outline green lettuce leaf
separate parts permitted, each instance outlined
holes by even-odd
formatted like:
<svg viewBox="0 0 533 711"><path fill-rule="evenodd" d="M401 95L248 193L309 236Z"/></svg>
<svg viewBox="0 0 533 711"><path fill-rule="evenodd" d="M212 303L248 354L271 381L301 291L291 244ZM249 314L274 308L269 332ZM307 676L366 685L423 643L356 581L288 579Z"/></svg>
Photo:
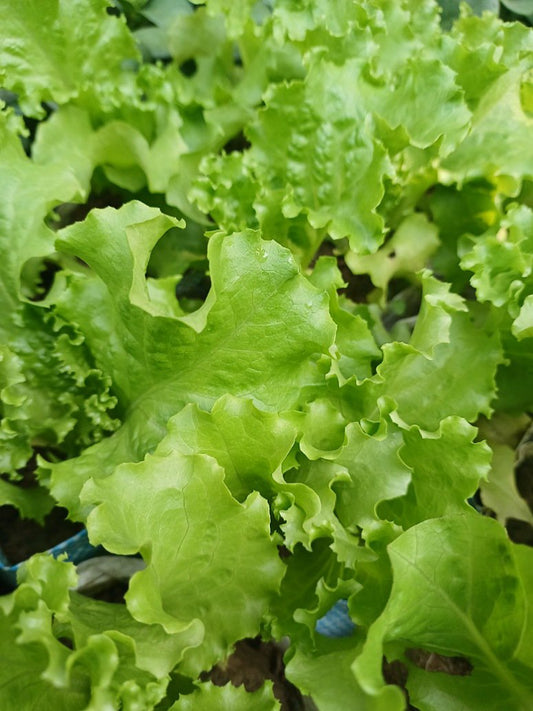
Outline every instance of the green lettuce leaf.
<svg viewBox="0 0 533 711"><path fill-rule="evenodd" d="M430 223L424 215L415 213L404 220L398 227L391 239L373 255L360 255L350 251L344 257L353 274L368 274L375 286L382 290L383 301L387 294L387 286L392 278L405 277L413 280L414 275L428 265L429 258L439 245L438 232L434 224Z"/></svg>
<svg viewBox="0 0 533 711"><path fill-rule="evenodd" d="M486 180L475 180L464 184L451 186L437 185L431 192L427 205L428 211L432 221L437 226L440 245L431 258L431 268L440 276L453 285L453 290L463 294L470 275L460 268L460 257L458 253L458 242L465 235L477 236L483 234L500 219L499 195L494 185Z"/></svg>
<svg viewBox="0 0 533 711"><path fill-rule="evenodd" d="M284 537L284 545L291 551L299 544L312 551L312 543L319 538L333 538L333 545L337 544L342 551L339 559L352 564L358 557L360 541L358 536L350 536L344 529L337 517L336 511L337 497L335 490L340 482L349 482L350 478L347 469L340 464L324 460L309 462L305 459L296 470L289 471L284 477L277 477L278 482L275 509L283 521L281 527Z"/></svg>
<svg viewBox="0 0 533 711"><path fill-rule="evenodd" d="M392 422L383 419L372 434L367 433L359 423L350 424L346 431L346 443L335 462L346 467L350 474L350 485L338 486L339 498L337 510L340 519L345 527L358 526L364 530L372 526L378 518L376 508L381 501L393 499L405 494L411 480L411 469L401 459L399 450L403 442L402 433Z"/></svg>
<svg viewBox="0 0 533 711"><path fill-rule="evenodd" d="M482 488L486 486L491 456L490 448L484 443L473 441L476 435L476 429L460 418L450 417L441 422L438 432L429 434L421 431L415 425L403 433L404 444L400 451L401 458L412 470L410 486L406 495L379 507L380 514L395 521L406 528L428 519L468 511L470 507L466 500L475 493L481 483Z"/></svg>
<svg viewBox="0 0 533 711"><path fill-rule="evenodd" d="M498 396L494 406L497 411L516 413L527 412L531 411L532 399L533 372L531 368L532 355L530 342L528 338L518 340L510 332L510 323L506 322L506 328L502 329L502 339L505 361L499 368L496 379Z"/></svg>
<svg viewBox="0 0 533 711"><path fill-rule="evenodd" d="M160 12L174 14L166 28L142 27L134 33L161 32L174 61L163 67L145 63L115 75L107 68L116 84L116 96L109 105L101 106L94 100L88 101L85 94L73 95L66 107L60 97L55 100L62 105L38 128L33 153L38 163L58 162L61 157L71 166L86 189L93 170L100 165L107 181L131 192L137 192L147 186L152 193L165 193L167 201L200 222L207 223L206 216L193 207L187 196L191 181L197 176L199 163L204 154L216 152L241 130L271 78L280 79L298 72L286 48L280 48L272 42L266 29L248 22L246 32L238 37L239 61L235 57L234 41L226 35L224 17L210 17L203 8L194 13L181 10L173 13L163 7L147 9L148 15L161 22ZM128 36L127 27L122 27L126 39L133 44L133 35ZM120 26L116 18L107 18L110 23ZM104 98L111 99L107 90Z"/></svg>
<svg viewBox="0 0 533 711"><path fill-rule="evenodd" d="M439 0L439 4L442 9L441 21L443 26L448 29L452 26L453 22L460 16L460 7L461 3L457 0ZM480 15L485 12L489 11L497 15L499 10L499 0L469 0L468 5L475 14Z"/></svg>
<svg viewBox="0 0 533 711"><path fill-rule="evenodd" d="M520 495L517 489L514 470L515 464L515 450L507 445L499 443L491 443L491 448L493 453L490 473L487 481L481 483L481 496L483 503L495 513L499 521L504 524L511 518L526 521L533 526L533 514L526 502Z"/></svg>
<svg viewBox="0 0 533 711"><path fill-rule="evenodd" d="M94 101L99 106L110 108L127 97L131 100L134 96L130 79L132 72L124 68L127 63L138 59L139 55L134 41L124 22L106 13L107 0L97 0L89 4L81 0L66 1L62 0L25 0L15 6L3 0L0 6L4 20L0 32L2 42L0 84L17 93L22 110L28 115L41 118L44 114L42 102L66 103L70 100L77 99L89 107Z"/></svg>
<svg viewBox="0 0 533 711"><path fill-rule="evenodd" d="M0 506L9 505L16 507L23 518L31 518L36 520L42 524L46 515L53 507L55 503L48 490L43 487L37 487L27 490L25 490L9 482L2 479L0 482Z"/></svg>
<svg viewBox="0 0 533 711"><path fill-rule="evenodd" d="M277 639L288 635L297 647L313 648L316 640L316 623L331 607L336 601L347 597L360 587L346 571L346 566L339 562L331 546L331 539L323 538L313 542L309 550L301 545L296 545L291 555L284 554L283 559L285 570L279 593L272 601L271 607L272 619L272 633Z"/></svg>
<svg viewBox="0 0 533 711"><path fill-rule="evenodd" d="M278 701L273 697L272 683L267 681L260 689L254 692L246 692L243 687L235 687L230 684L220 687L210 683L205 683L198 687L192 694L182 696L175 704L170 707L169 711L194 711L200 708L204 711L217 711L222 708L230 708L236 711L247 711L251 708L258 711L277 711L281 708Z"/></svg>
<svg viewBox="0 0 533 711"><path fill-rule="evenodd" d="M74 106L66 106L51 116L49 120L39 127L33 153L36 163L47 165L51 162L57 163L62 159L73 169L84 190L88 192L92 175L96 167L101 165L109 181L132 192L140 191L146 184L152 193L165 193L172 177L179 169L179 162L182 155L188 152L188 147L181 135L182 121L176 111L165 110L164 126L152 125L151 130L155 135L149 140L145 135L149 130L142 131L130 122L123 120L112 120L95 129L91 126L91 119L88 111ZM153 118L147 111L144 123L154 124ZM160 106L160 114L165 109Z"/></svg>
<svg viewBox="0 0 533 711"><path fill-rule="evenodd" d="M372 3L344 4L333 13L325 3L299 3L296 7L277 2L273 12L274 36L292 39L302 52L307 72L305 79L269 87L264 97L265 106L247 126L246 134L252 146L239 157L229 156L203 162L202 171L207 177L199 180L190 196L205 209L213 208L219 224L228 230L258 224L268 233L273 224L285 223L285 235L306 265L327 231L334 240L348 237L355 253L373 253L384 239L383 215L395 207L394 202L404 184L417 176L411 195L403 198L411 207L436 178L435 160L453 150L466 134L470 118L454 73L443 61L436 10L429 4L421 14L419 4L405 1L399 7L388 5L378 12ZM230 180L240 185L237 194L230 189Z"/></svg>
<svg viewBox="0 0 533 711"><path fill-rule="evenodd" d="M480 105L480 101L488 94L503 75L514 67L531 52L533 45L530 31L521 23L502 23L493 13L485 13L480 17L464 12L455 24L450 38L444 36L444 50L447 64L457 73L457 82L464 89L466 101L470 109L475 109Z"/></svg>
<svg viewBox="0 0 533 711"><path fill-rule="evenodd" d="M377 698L369 697L360 687L351 668L354 660L360 652L362 644L360 640L356 645L352 638L335 640L322 639L312 654L298 649L289 661L286 671L288 678L302 690L310 695L321 711L337 711L341 707L349 711L401 711L405 708L402 691L390 685L383 694Z"/></svg>
<svg viewBox="0 0 533 711"><path fill-rule="evenodd" d="M533 267L533 211L524 205L519 206L515 204L510 207L505 217L493 228L479 237L469 239L465 238L460 245L462 256L460 264L463 269L473 272L470 282L475 289L479 301L489 301L497 307L504 307L513 321L510 331L520 340L528 336L533 324L530 311L530 306L533 289L533 279L531 275Z"/></svg>
<svg viewBox="0 0 533 711"><path fill-rule="evenodd" d="M296 437L296 431L290 423L276 414L262 411L255 407L252 402L227 395L216 401L210 413L200 410L196 404L187 405L181 412L169 420L168 429L172 437L172 447L186 454L201 453L213 457L225 471L225 483L235 498L243 501L254 489L266 496L272 493L275 483L272 477L289 453Z"/></svg>
<svg viewBox="0 0 533 711"><path fill-rule="evenodd" d="M48 211L60 201L75 199L81 188L69 167L60 163L49 166L37 165L25 155L19 139L9 131L3 114L0 121L1 142L0 179L4 197L0 211L0 303L3 315L0 331L2 342L0 349L0 410L2 417L0 428L0 459L2 470L12 475L28 461L35 446L56 447L69 457L116 428L118 422L109 413L117 402L110 392L110 382L94 364L79 332L51 315L40 301L39 275L49 267L42 259L54 253L54 234L45 221ZM35 267L37 287L29 286L25 274ZM23 303L31 299L38 300L35 304Z"/></svg>
<svg viewBox="0 0 533 711"><path fill-rule="evenodd" d="M89 515L88 528L91 542L103 544L111 552L125 554L141 552L147 564L146 569L135 574L126 597L128 607L134 618L147 624L161 624L167 632L180 634L186 649L182 667L193 678L229 654L231 646L241 638L257 636L269 609L269 604L279 588L284 568L278 555L277 540L270 535L270 517L268 503L257 493L251 494L242 505L233 498L224 483L224 472L213 458L203 455L184 455L172 450L172 434L153 453L140 463L118 467L112 475L86 485L84 497L99 504ZM246 530L246 538L234 546L236 533ZM120 492L129 493L125 499Z"/></svg>
<svg viewBox="0 0 533 711"><path fill-rule="evenodd" d="M396 658L409 649L418 648L443 655L465 657L473 668L469 678L440 674L435 684L432 673L419 671L415 677L413 702L425 704L425 696L433 696L433 704L426 707L436 710L450 708L450 703L465 708L472 702L475 708L498 708L495 704L518 711L525 711L532 703L531 671L533 660L528 639L530 596L522 568L526 562L531 567L531 549L511 544L499 523L473 513L427 520L410 529L389 546L394 579L391 595L383 613L370 629L363 651L353 666L357 678L367 693L378 696L382 694L381 660L384 652ZM433 690L428 689L429 676ZM446 692L439 697L439 688ZM419 681L422 674L426 683ZM407 685L411 692L409 677Z"/></svg>
<svg viewBox="0 0 533 711"><path fill-rule="evenodd" d="M176 643L159 628L145 627L131 619L122 605L92 601L68 590L77 584L74 566L45 555L37 555L27 561L19 572L19 587L11 595L0 597L0 625L2 629L2 663L1 679L4 696L3 703L6 711L24 708L60 709L66 711L94 711L122 709L151 709L164 698L168 680L168 672L177 661ZM154 657L154 644L158 650Z"/></svg>
<svg viewBox="0 0 533 711"><path fill-rule="evenodd" d="M515 64L489 87L480 99L472 118L472 129L455 151L442 161L443 177L446 182L470 180L484 177L493 181L504 195L515 196L519 193L522 182L525 178L531 179L531 134L530 119L521 102L520 90L522 78L531 66L528 56L531 52L531 46L524 59ZM494 162L493 155L498 155L498 160Z"/></svg>
<svg viewBox="0 0 533 711"><path fill-rule="evenodd" d="M67 689L54 685L45 675L50 662L50 652L52 647L55 652L56 664L60 661L65 664L68 657L68 650L60 644L46 627L46 622L51 629L51 613L43 602L39 611L39 590L22 587L12 594L13 604L12 609L6 609L6 601L12 602L7 598L3 598L0 619L2 654L4 661L0 675L6 711L14 711L21 708L22 703L29 708L38 704L45 711L56 709L63 711L81 711L87 708L89 701L86 682L82 674L76 674ZM19 626L21 622L26 622L28 629L37 630L32 644L24 643Z"/></svg>
<svg viewBox="0 0 533 711"><path fill-rule="evenodd" d="M306 392L313 392L321 386L329 359L325 356L334 339L335 327L328 313L327 297L300 275L288 251L273 242L264 242L252 232L210 238L209 253L212 289L203 307L190 315L172 318L149 299L144 275L150 252L162 232L175 225L175 221L139 203L131 203L118 210L95 211L84 221L62 231L57 246L83 259L93 270L68 276L67 287L56 297L55 308L64 318L78 325L101 370L110 376L122 411L127 411L124 427L98 447L87 450L80 459L53 465L53 494L73 510L77 510L77 497L84 482L91 476L103 476L122 461L138 461L162 439L169 417L181 410L185 403L194 402L206 410L223 394L251 397L260 408L279 412L295 406Z"/></svg>
<svg viewBox="0 0 533 711"><path fill-rule="evenodd" d="M75 648L81 648L90 642L91 636L104 633L118 645L122 645L125 650L129 647L128 653L131 665L158 678L163 679L180 663L184 650L183 641L179 635L168 635L160 625L145 625L136 621L123 604L103 602L86 597L70 590L69 597L69 614L68 623L64 623L63 632L69 631ZM136 670L130 669L131 676L135 676Z"/></svg>
<svg viewBox="0 0 533 711"><path fill-rule="evenodd" d="M433 432L445 416L456 415L472 421L479 413L490 414L495 391L496 368L503 360L498 332L491 313L475 304L467 304L457 295L450 292L449 286L426 274L423 278L423 292L422 307L409 343L394 342L383 345L383 361L378 367L376 376L362 385L367 391L369 413L376 414L378 397L386 396L395 403L399 417L409 424L415 424ZM462 368L456 367L460 360Z"/></svg>
<svg viewBox="0 0 533 711"><path fill-rule="evenodd" d="M528 295L524 300L520 310L519 314L513 323L513 333L519 341L525 338L531 338L533 335L533 295Z"/></svg>
<svg viewBox="0 0 533 711"><path fill-rule="evenodd" d="M250 21L252 9L256 3L256 0L239 0L235 3L230 0L192 0L194 5L206 5L209 14L217 16L219 22L223 17L230 36L240 35L245 25Z"/></svg>
<svg viewBox="0 0 533 711"><path fill-rule="evenodd" d="M311 68L305 82L272 88L266 99L266 109L260 113L258 122L247 130L253 147L246 156L267 186L285 185L281 205L282 214L291 220L303 212L314 229L326 228L334 239L350 236L354 249L373 252L382 240L383 223L375 211L383 195L382 180L389 167L385 152L373 135L371 120L365 117L365 107L349 100L351 87L358 70L357 65L338 66L322 62ZM355 205L352 197L356 192L359 197ZM337 100L340 91L340 97L346 96L345 102ZM331 105L336 104L332 121Z"/></svg>
<svg viewBox="0 0 533 711"><path fill-rule="evenodd" d="M0 430L0 457L4 471L13 473L29 461L34 447L51 448L58 453L73 456L116 429L120 425L113 412L118 401L111 392L111 380L96 367L81 335L40 307L23 306L13 319L13 326L10 336L11 349L3 348L1 406L3 417Z"/></svg>
<svg viewBox="0 0 533 711"><path fill-rule="evenodd" d="M381 352L367 323L361 315L350 311L349 302L342 300L336 291L345 285L336 264L336 260L330 257L319 257L309 277L310 281L318 288L326 290L329 295L331 315L335 322L337 327L335 342L336 348L335 353L336 357L332 364L332 370L341 384L354 376L360 381L373 375L373 365L381 359ZM340 417L338 410L334 413L330 412L328 421L320 424L323 429ZM303 450L308 456L313 457Z"/></svg>
<svg viewBox="0 0 533 711"><path fill-rule="evenodd" d="M498 314L499 324L505 359L497 374L498 398L495 406L497 410L516 411L530 408L530 391L527 385L530 369L530 349L529 345L533 324L531 309L533 285L531 274L533 263L533 226L531 209L526 205L511 203L501 217L492 227L478 235L465 235L459 241L460 266L466 271L471 272L470 281L478 300L492 304Z"/></svg>
<svg viewBox="0 0 533 711"><path fill-rule="evenodd" d="M348 0L337 4L334 10L327 0L315 2L304 1L297 4L293 3L288 0L279 0L275 4L273 15L276 33L279 38L288 37L294 41L301 41L305 39L307 33L321 27L325 28L330 35L334 37L343 36L358 18L356 6Z"/></svg>
<svg viewBox="0 0 533 711"><path fill-rule="evenodd" d="M79 191L79 185L71 171L65 171L64 166L37 166L25 154L19 138L9 129L5 112L0 112L0 181L3 197L0 207L0 226L2 238L0 242L0 304L4 315L0 329L3 343L8 336L11 323L9 314L17 308L21 294L21 272L25 262L54 253L54 233L45 223L45 218L52 207L61 202L75 199Z"/></svg>

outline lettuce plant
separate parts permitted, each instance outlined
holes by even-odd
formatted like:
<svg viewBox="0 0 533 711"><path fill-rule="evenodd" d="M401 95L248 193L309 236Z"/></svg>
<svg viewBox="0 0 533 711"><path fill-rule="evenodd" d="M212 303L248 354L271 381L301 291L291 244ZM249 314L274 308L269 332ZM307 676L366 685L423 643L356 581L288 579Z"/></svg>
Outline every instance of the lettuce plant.
<svg viewBox="0 0 533 711"><path fill-rule="evenodd" d="M523 23L504 23L490 12L474 17L465 6L451 30L442 29L439 6L430 0L284 0L196 1L0 0L0 82L2 93L0 160L0 415L1 502L40 522L55 504L86 525L91 542L119 555L141 554L146 566L131 578L124 605L90 599L76 592L76 568L66 561L36 554L21 569L17 590L0 598L1 709L85 710L279 709L269 683L253 693L200 680L244 638L289 639L286 676L322 710L447 711L451 709L527 711L533 707L533 551L506 532L509 518L533 524L533 514L514 483L514 448L529 426L533 403L533 34ZM349 637L329 639L316 632L316 622L339 600L346 600L355 628ZM38 454L37 487L20 488L21 473ZM470 504L474 495L496 518L483 515Z"/></svg>

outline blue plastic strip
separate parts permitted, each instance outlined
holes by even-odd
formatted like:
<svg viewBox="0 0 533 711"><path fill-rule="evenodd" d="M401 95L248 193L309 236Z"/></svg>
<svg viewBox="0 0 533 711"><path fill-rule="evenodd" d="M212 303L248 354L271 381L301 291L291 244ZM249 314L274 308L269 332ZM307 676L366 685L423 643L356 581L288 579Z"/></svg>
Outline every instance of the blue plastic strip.
<svg viewBox="0 0 533 711"><path fill-rule="evenodd" d="M96 548L89 543L87 531L84 529L75 535L46 551L44 551L56 557L66 553L68 560L76 564L99 554L104 549L100 546ZM17 583L16 575L18 570L22 563L10 565L0 550L0 579L11 587L15 587Z"/></svg>
<svg viewBox="0 0 533 711"><path fill-rule="evenodd" d="M316 623L316 631L323 636L335 638L351 636L355 628L355 625L349 616L348 611L347 600L340 600Z"/></svg>
<svg viewBox="0 0 533 711"><path fill-rule="evenodd" d="M83 529L72 537L48 550L55 558L64 553L67 553L67 559L75 564L94 556L98 552L103 549L92 546L89 542L87 530Z"/></svg>

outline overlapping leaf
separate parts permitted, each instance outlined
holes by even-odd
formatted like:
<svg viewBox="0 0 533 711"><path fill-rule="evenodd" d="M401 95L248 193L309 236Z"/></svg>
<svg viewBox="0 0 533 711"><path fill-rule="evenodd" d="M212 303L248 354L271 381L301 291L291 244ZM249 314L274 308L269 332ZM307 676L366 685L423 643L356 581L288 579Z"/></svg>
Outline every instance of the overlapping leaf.
<svg viewBox="0 0 533 711"><path fill-rule="evenodd" d="M2 112L0 116L0 183L4 197L0 209L0 264L2 278L0 282L0 302L4 316L1 326L3 339L8 334L11 323L9 315L17 307L21 290L20 278L23 265L30 259L44 256L53 252L54 234L44 221L50 209L61 202L75 199L79 191L79 186L73 173L61 167L37 166L25 154L19 138L9 130L6 115Z"/></svg>
<svg viewBox="0 0 533 711"><path fill-rule="evenodd" d="M267 615L270 602L280 585L283 567L278 555L276 541L271 537L269 509L266 500L254 493L241 505L234 499L224 484L224 472L213 459L204 455L185 455L171 451L173 438L170 434L157 451L139 464L121 466L110 476L86 487L85 497L101 503L90 515L88 523L91 539L115 553L126 554L141 552L148 565L132 579L126 599L132 616L145 623L162 625L167 632L180 634L187 649L183 665L193 677L228 654L232 644L245 637L253 637L259 633L262 619ZM239 531L246 531L246 539L234 544ZM125 491L129 492L126 501L119 494Z"/></svg>
<svg viewBox="0 0 533 711"><path fill-rule="evenodd" d="M402 459L412 470L411 481L407 494L386 506L381 507L382 516L386 510L399 523L406 528L424 520L469 510L468 498L472 496L488 475L491 451L484 443L473 441L477 431L462 419L452 417L442 420L438 433L426 434L415 427L403 432L404 444L400 451Z"/></svg>
<svg viewBox="0 0 533 711"><path fill-rule="evenodd" d="M231 708L237 711L246 711L252 707L258 711L278 711L281 707L273 696L271 683L265 682L261 689L248 693L242 687L237 688L229 684L223 687L218 687L210 683L204 684L190 695L185 695L171 707L169 711L193 711L200 708L206 711L217 711L222 708Z"/></svg>
<svg viewBox="0 0 533 711"><path fill-rule="evenodd" d="M73 98L83 98L89 107L93 100L107 108L125 100L124 93L131 100L133 94L126 63L138 60L138 52L131 34L123 21L106 13L107 4L105 0L87 3L82 0L69 1L59 0L25 0L15 6L8 2L2 2L1 8L3 19L0 37L2 41L0 83L18 94L20 104L27 115L42 117L44 113L41 103L46 102L66 103Z"/></svg>
<svg viewBox="0 0 533 711"><path fill-rule="evenodd" d="M331 640L323 639L316 650L310 654L298 650L287 666L287 676L303 690L309 693L322 711L337 711L340 705L348 711L401 711L405 708L401 691L397 688L391 686L378 698L371 698L362 690L353 674L351 667L356 656L360 653L361 643L354 644L353 640Z"/></svg>
<svg viewBox="0 0 533 711"><path fill-rule="evenodd" d="M383 240L384 223L378 208L385 195L384 181L408 182L416 173L432 175L430 160L453 149L466 133L470 116L455 80L455 73L444 64L440 55L437 19L428 6L423 14L408 1L401 8L389 5L378 11L372 3L342 5L342 21L323 4L305 3L289 8L282 3L274 9L274 32L279 36L288 35L303 52L308 71L304 80L270 88L265 97L266 107L245 131L253 146L239 159L231 157L202 165L209 180L200 180L193 194L202 206L216 207L216 217L226 229L237 220L239 228L257 221L265 229L275 221L292 221L292 230L286 236L307 262L326 232L336 240L347 236L355 252L374 252ZM236 175L248 194L255 189L254 212L233 207L234 197L227 195L229 173ZM282 213L270 199L274 190ZM306 223L318 233L313 238L305 227ZM227 209L224 202L228 197L232 207ZM424 162L424 150L432 148ZM325 60L326 51L331 54L331 60Z"/></svg>
<svg viewBox="0 0 533 711"><path fill-rule="evenodd" d="M208 408L224 393L250 397L266 409L279 411L293 407L302 399L302 393L319 389L329 362L320 363L334 339L335 327L329 315L326 295L311 285L298 271L288 251L273 242L263 242L255 232L212 237L209 247L212 289L202 309L186 317L172 318L149 299L144 275L150 252L161 233L176 223L155 210L132 202L119 211L107 210L93 213L87 220L63 231L57 245L83 259L95 271L70 276L68 286L56 302L56 310L79 327L96 358L96 365L111 377L121 407L128 410L125 424L114 437L87 451L73 468L73 461L55 465L53 490L58 498L73 507L83 482L90 476L103 475L119 462L139 460L161 440L169 417L191 401Z"/></svg>
<svg viewBox="0 0 533 711"><path fill-rule="evenodd" d="M0 302L3 316L0 331L2 339L1 354L0 391L2 422L0 426L0 456L3 471L12 474L27 463L34 445L58 447L68 454L73 454L115 428L116 423L109 413L116 403L109 391L110 383L94 365L79 333L48 314L41 304L23 303L23 299L42 299L39 285L40 275L48 266L41 260L54 252L54 234L44 221L49 210L59 202L75 199L82 189L69 166L38 166L25 155L18 137L10 132L3 114L0 118L1 144L0 177L4 198L0 211ZM33 269L36 275L29 279L24 276Z"/></svg>
<svg viewBox="0 0 533 711"><path fill-rule="evenodd" d="M383 683L383 655L407 666L409 698L421 709L477 708L528 711L532 703L531 550L510 543L500 523L483 518L466 502L479 487L502 521L515 514L532 519L513 486L511 448L490 441L495 457L488 479L490 452L472 426L482 414L531 408L532 283L531 278L531 32L524 27L464 13L450 33L443 33L436 3L407 0L264 2L209 0L196 3L136 2L108 10L105 2L26 1L4 8L0 76L10 108L2 112L0 239L0 303L2 307L0 463L13 477L37 446L65 461L40 463L40 488L27 496L4 479L1 500L39 519L54 502L66 505L72 518L87 519L90 538L115 553L140 553L148 566L131 580L126 607L91 601L67 589L76 583L68 565L37 557L26 566L17 592L0 600L5 691L20 706L97 711L104 709L279 708L268 685L255 694L194 681L199 673L224 660L239 637L258 635L291 636L288 675L323 708L402 709L403 692ZM45 222L52 207L111 187L194 218L185 232L183 223L139 202L100 211L54 235ZM325 642L315 629L317 620L343 597L358 628L347 640ZM460 656L466 676L432 673L417 666L420 655ZM187 300L185 270L192 265L211 292ZM47 119L20 144L17 134L26 133L18 113ZM397 323L406 279L413 302L409 317ZM146 58L162 57L166 66L139 62L138 41ZM48 267L56 272L50 293L40 279ZM207 264L202 225L212 224ZM143 25L131 33L123 17ZM36 684L19 683L29 671Z"/></svg>
<svg viewBox="0 0 533 711"><path fill-rule="evenodd" d="M272 493L275 483L272 477L287 456L296 438L296 430L287 419L283 419L276 414L262 411L256 408L250 400L244 400L229 396L222 396L214 405L210 413L201 410L195 405L189 405L169 421L169 431L172 435L173 447L185 453L199 452L215 458L225 472L225 483L235 497L241 500L254 490L262 492L266 496Z"/></svg>
<svg viewBox="0 0 533 711"><path fill-rule="evenodd" d="M77 583L73 565L57 561L48 556L35 556L25 567L20 576L18 590L1 599L2 655L10 663L2 665L3 708L9 711L22 707L38 707L46 710L83 711L122 708L152 709L165 695L169 671L177 662L183 650L177 638L169 638L161 628L144 626L135 622L121 606L93 601L68 591ZM154 657L154 644L158 651Z"/></svg>
<svg viewBox="0 0 533 711"><path fill-rule="evenodd" d="M522 79L531 69L530 51L523 60L503 74L490 86L482 97L472 117L472 129L455 151L443 161L442 166L452 179L459 182L464 180L485 177L491 179L496 183L503 194L513 196L519 192L524 179L531 179L531 119L522 103L520 90ZM499 157L496 162L492 157L496 151Z"/></svg>
<svg viewBox="0 0 533 711"><path fill-rule="evenodd" d="M376 413L375 404L380 396L394 400L399 417L410 424L416 424L427 430L435 430L444 417L456 415L472 421L480 413L490 414L491 402L495 393L495 376L497 367L503 360L496 324L491 323L491 314L474 304L469 308L461 298L449 291L449 286L426 275L424 279L424 293L421 310L409 343L394 342L383 346L384 360L378 367L376 376L362 385L368 389L367 400L370 413ZM458 359L463 363L461 368L456 367Z"/></svg>
<svg viewBox="0 0 533 711"><path fill-rule="evenodd" d="M476 708L504 706L515 711L525 711L533 699L531 680L531 659L528 636L531 600L528 568L531 564L531 549L512 545L498 523L474 513L428 520L412 528L389 546L394 578L390 599L382 615L371 628L363 652L354 665L356 676L367 692L378 697L383 695L381 672L382 654L387 654L387 644L398 656L410 648L418 648L443 655L465 657L473 668L469 678L440 674L434 684L431 673L415 672L413 701L433 710L450 708L450 703Z"/></svg>
<svg viewBox="0 0 533 711"><path fill-rule="evenodd" d="M472 271L471 283L476 290L478 301L491 301L496 307L505 307L513 321L511 328L513 334L520 340L528 335L529 330L533 327L530 310L530 304L533 288L533 214L528 207L514 204L499 225L477 238L463 239L461 265L463 269Z"/></svg>

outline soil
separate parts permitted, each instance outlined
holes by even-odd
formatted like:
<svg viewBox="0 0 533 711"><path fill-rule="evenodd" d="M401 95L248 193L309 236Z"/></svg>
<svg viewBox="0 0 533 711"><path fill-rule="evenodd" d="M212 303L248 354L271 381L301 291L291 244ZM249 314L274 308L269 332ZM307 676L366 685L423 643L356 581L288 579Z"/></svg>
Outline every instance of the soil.
<svg viewBox="0 0 533 711"><path fill-rule="evenodd" d="M10 505L2 505L0 509L0 549L12 565L22 562L36 553L45 551L60 543L65 541L83 529L83 524L73 522L67 519L68 511L61 507L55 507L46 515L43 526L32 519L23 519L16 508ZM36 447L34 454L24 468L18 471L19 479L15 484L22 489L29 489L39 486L35 475L37 463L37 454L46 455L46 451Z"/></svg>
<svg viewBox="0 0 533 711"><path fill-rule="evenodd" d="M472 665L466 658L453 656L453 657L438 654L421 649L408 649L406 653L407 657L418 667L430 672L440 672L456 676L467 676L471 674L473 669Z"/></svg>
<svg viewBox="0 0 533 711"><path fill-rule="evenodd" d="M259 638L242 640L235 645L235 651L224 664L219 664L201 676L202 680L209 680L220 687L230 682L235 686L243 685L247 691L252 692L260 688L265 680L272 680L274 694L280 703L282 711L311 711L316 708L309 699L302 696L298 689L285 678L283 656L285 650L283 645L272 642L264 642Z"/></svg>
<svg viewBox="0 0 533 711"><path fill-rule="evenodd" d="M55 229L60 229L75 222L82 221L93 208L99 208L112 207L119 208L124 202L124 196L117 191L108 190L98 194L93 192L90 199L85 203L64 203L58 206L55 210L57 221L54 225Z"/></svg>
<svg viewBox="0 0 533 711"><path fill-rule="evenodd" d="M411 662L416 666L430 672L438 672L456 676L466 676L471 674L473 667L467 659L460 657L450 657L430 652L425 650L412 648L407 650L406 655ZM407 711L419 711L418 707L413 706L410 702L409 695L406 686L408 675L408 670L405 664L398 660L388 662L384 657L382 668L384 678L387 683L399 686L402 690L406 699L407 705Z"/></svg>
<svg viewBox="0 0 533 711"><path fill-rule="evenodd" d="M81 594L96 600L114 603L125 603L125 595L128 590L128 581L116 580L111 583L107 583L104 585L89 592L79 592Z"/></svg>
<svg viewBox="0 0 533 711"><path fill-rule="evenodd" d="M335 256L338 268L346 285L337 292L343 295L349 299L356 303L367 303L367 297L375 288L369 276L365 274L358 275L354 275L346 264L343 255L337 252L335 245L325 240L321 245L316 255L311 261L310 266L314 265L320 256Z"/></svg>
<svg viewBox="0 0 533 711"><path fill-rule="evenodd" d="M67 510L59 507L54 508L45 518L43 527L34 520L22 519L15 507L8 505L0 506L0 547L11 564L15 564L25 560L35 553L44 551L64 541L83 529L83 525L67 520Z"/></svg>
<svg viewBox="0 0 533 711"><path fill-rule="evenodd" d="M409 696L406 686L408 675L408 671L406 666L401 661L397 660L390 662L389 663L384 656L382 666L382 671L384 679L388 684L393 684L400 687L404 694L407 704L407 711L420 711L410 703Z"/></svg>
<svg viewBox="0 0 533 711"><path fill-rule="evenodd" d="M517 448L517 460L515 469L516 475L517 487L521 495L526 501L533 512L533 424L526 431L520 441Z"/></svg>

